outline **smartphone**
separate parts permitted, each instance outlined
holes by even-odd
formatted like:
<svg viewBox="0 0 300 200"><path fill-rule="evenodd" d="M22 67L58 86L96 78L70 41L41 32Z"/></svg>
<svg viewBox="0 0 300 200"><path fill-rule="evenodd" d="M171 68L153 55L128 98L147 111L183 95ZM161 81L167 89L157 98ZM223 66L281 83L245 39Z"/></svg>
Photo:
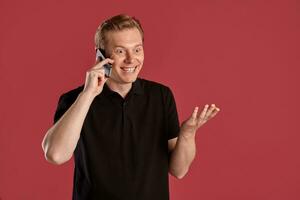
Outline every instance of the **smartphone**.
<svg viewBox="0 0 300 200"><path fill-rule="evenodd" d="M96 49L96 59L98 59L100 61L104 60L105 58L104 54L105 56L105 54L104 50L98 49ZM110 77L112 69L112 65L108 63L103 66L105 71L105 77L108 77L106 78Z"/></svg>

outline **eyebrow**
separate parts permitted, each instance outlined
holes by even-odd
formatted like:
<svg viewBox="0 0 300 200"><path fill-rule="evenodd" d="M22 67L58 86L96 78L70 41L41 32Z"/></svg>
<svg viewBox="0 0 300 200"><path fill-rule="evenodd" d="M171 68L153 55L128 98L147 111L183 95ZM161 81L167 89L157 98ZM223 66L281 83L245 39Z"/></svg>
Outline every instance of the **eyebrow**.
<svg viewBox="0 0 300 200"><path fill-rule="evenodd" d="M117 45L112 48L116 48L120 47L126 49L127 49L127 48L121 45ZM139 46L143 46L143 44L138 44L134 46L134 48Z"/></svg>

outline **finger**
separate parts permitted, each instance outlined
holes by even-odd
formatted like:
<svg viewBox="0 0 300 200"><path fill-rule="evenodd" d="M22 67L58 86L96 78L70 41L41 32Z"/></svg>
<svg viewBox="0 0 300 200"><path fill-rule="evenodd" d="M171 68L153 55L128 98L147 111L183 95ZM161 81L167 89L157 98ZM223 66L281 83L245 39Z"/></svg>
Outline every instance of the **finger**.
<svg viewBox="0 0 300 200"><path fill-rule="evenodd" d="M102 85L106 82L107 78L105 77L104 73L100 72L101 73L96 73L96 77L97 76L96 78L98 83L98 86Z"/></svg>
<svg viewBox="0 0 300 200"><path fill-rule="evenodd" d="M99 77L97 78L101 77L104 77L105 76L104 73L105 75L104 70L100 69L97 70L91 70L87 73L89 73L91 77Z"/></svg>
<svg viewBox="0 0 300 200"><path fill-rule="evenodd" d="M109 58L107 58L105 59L100 62L99 61L95 63L97 64L93 67L91 68L93 69L102 68L104 65L110 63L111 64L115 63L113 62L115 61Z"/></svg>
<svg viewBox="0 0 300 200"><path fill-rule="evenodd" d="M111 63L115 62L114 61L114 60L110 58L106 58L103 60L96 59L96 63L101 63L99 62L107 61Z"/></svg>
<svg viewBox="0 0 300 200"><path fill-rule="evenodd" d="M196 119L197 118L198 108L199 107L195 107L191 117L193 118L191 119Z"/></svg>
<svg viewBox="0 0 300 200"><path fill-rule="evenodd" d="M107 79L105 76L99 76L98 79L98 85L101 85L99 84L103 82L103 84L107 81L108 77Z"/></svg>
<svg viewBox="0 0 300 200"><path fill-rule="evenodd" d="M105 76L105 75L104 71L96 71L92 70L94 71L89 72L89 77L94 78L98 78L98 79Z"/></svg>
<svg viewBox="0 0 300 200"><path fill-rule="evenodd" d="M220 110L220 109L216 107L213 111L209 117L209 119L214 117Z"/></svg>
<svg viewBox="0 0 300 200"><path fill-rule="evenodd" d="M208 104L206 104L204 108L198 117L198 120L204 119L205 116L208 108Z"/></svg>
<svg viewBox="0 0 300 200"><path fill-rule="evenodd" d="M93 68L89 70L90 72L97 73L104 73L105 72L104 67L100 67L102 68Z"/></svg>
<svg viewBox="0 0 300 200"><path fill-rule="evenodd" d="M205 117L206 117L206 118L210 116L213 111L216 107L215 104L211 104L211 106L208 110Z"/></svg>
<svg viewBox="0 0 300 200"><path fill-rule="evenodd" d="M205 117L209 106L210 105L206 104L203 110L199 116L197 118L197 127L199 127L207 121Z"/></svg>

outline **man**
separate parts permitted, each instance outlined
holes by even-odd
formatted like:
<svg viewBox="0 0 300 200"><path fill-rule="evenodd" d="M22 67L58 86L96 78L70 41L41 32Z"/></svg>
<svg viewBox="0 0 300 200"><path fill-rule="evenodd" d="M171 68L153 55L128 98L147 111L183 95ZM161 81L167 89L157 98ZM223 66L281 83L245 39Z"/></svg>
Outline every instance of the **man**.
<svg viewBox="0 0 300 200"><path fill-rule="evenodd" d="M183 122L180 128L175 101L171 89L161 84L139 78L138 75L143 65L144 58L143 43L143 30L138 20L126 15L118 15L107 20L97 29L95 37L96 49L103 49L107 58L100 62L96 61L95 65L87 71L85 84L64 94L60 98L54 120L54 124L47 132L42 143L46 159L52 164L62 164L68 161L74 153L75 165L73 189L73 200L169 200L168 173L180 179L186 174L195 156L195 135L198 128L208 120L216 115L219 110L215 105L205 106L202 112L198 114L198 106L193 112L190 118ZM109 78L105 77L103 66L108 63L112 64L112 71Z"/></svg>

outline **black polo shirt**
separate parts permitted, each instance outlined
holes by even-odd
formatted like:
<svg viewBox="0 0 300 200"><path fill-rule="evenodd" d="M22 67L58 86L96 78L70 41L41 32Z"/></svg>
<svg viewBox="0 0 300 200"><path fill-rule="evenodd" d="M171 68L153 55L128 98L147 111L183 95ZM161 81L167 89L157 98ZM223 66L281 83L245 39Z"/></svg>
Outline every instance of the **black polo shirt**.
<svg viewBox="0 0 300 200"><path fill-rule="evenodd" d="M175 101L171 90L167 87L159 83L139 78L133 84L131 89L124 99L117 93L113 91L105 84L102 92L94 98L83 124L80 137L74 152L75 168L74 172L73 193L73 200L169 200L168 165L169 160L168 147L168 140L178 136L179 130L179 124ZM77 88L61 95L54 118L54 123L58 120L76 99L78 95L83 89L84 84Z"/></svg>

